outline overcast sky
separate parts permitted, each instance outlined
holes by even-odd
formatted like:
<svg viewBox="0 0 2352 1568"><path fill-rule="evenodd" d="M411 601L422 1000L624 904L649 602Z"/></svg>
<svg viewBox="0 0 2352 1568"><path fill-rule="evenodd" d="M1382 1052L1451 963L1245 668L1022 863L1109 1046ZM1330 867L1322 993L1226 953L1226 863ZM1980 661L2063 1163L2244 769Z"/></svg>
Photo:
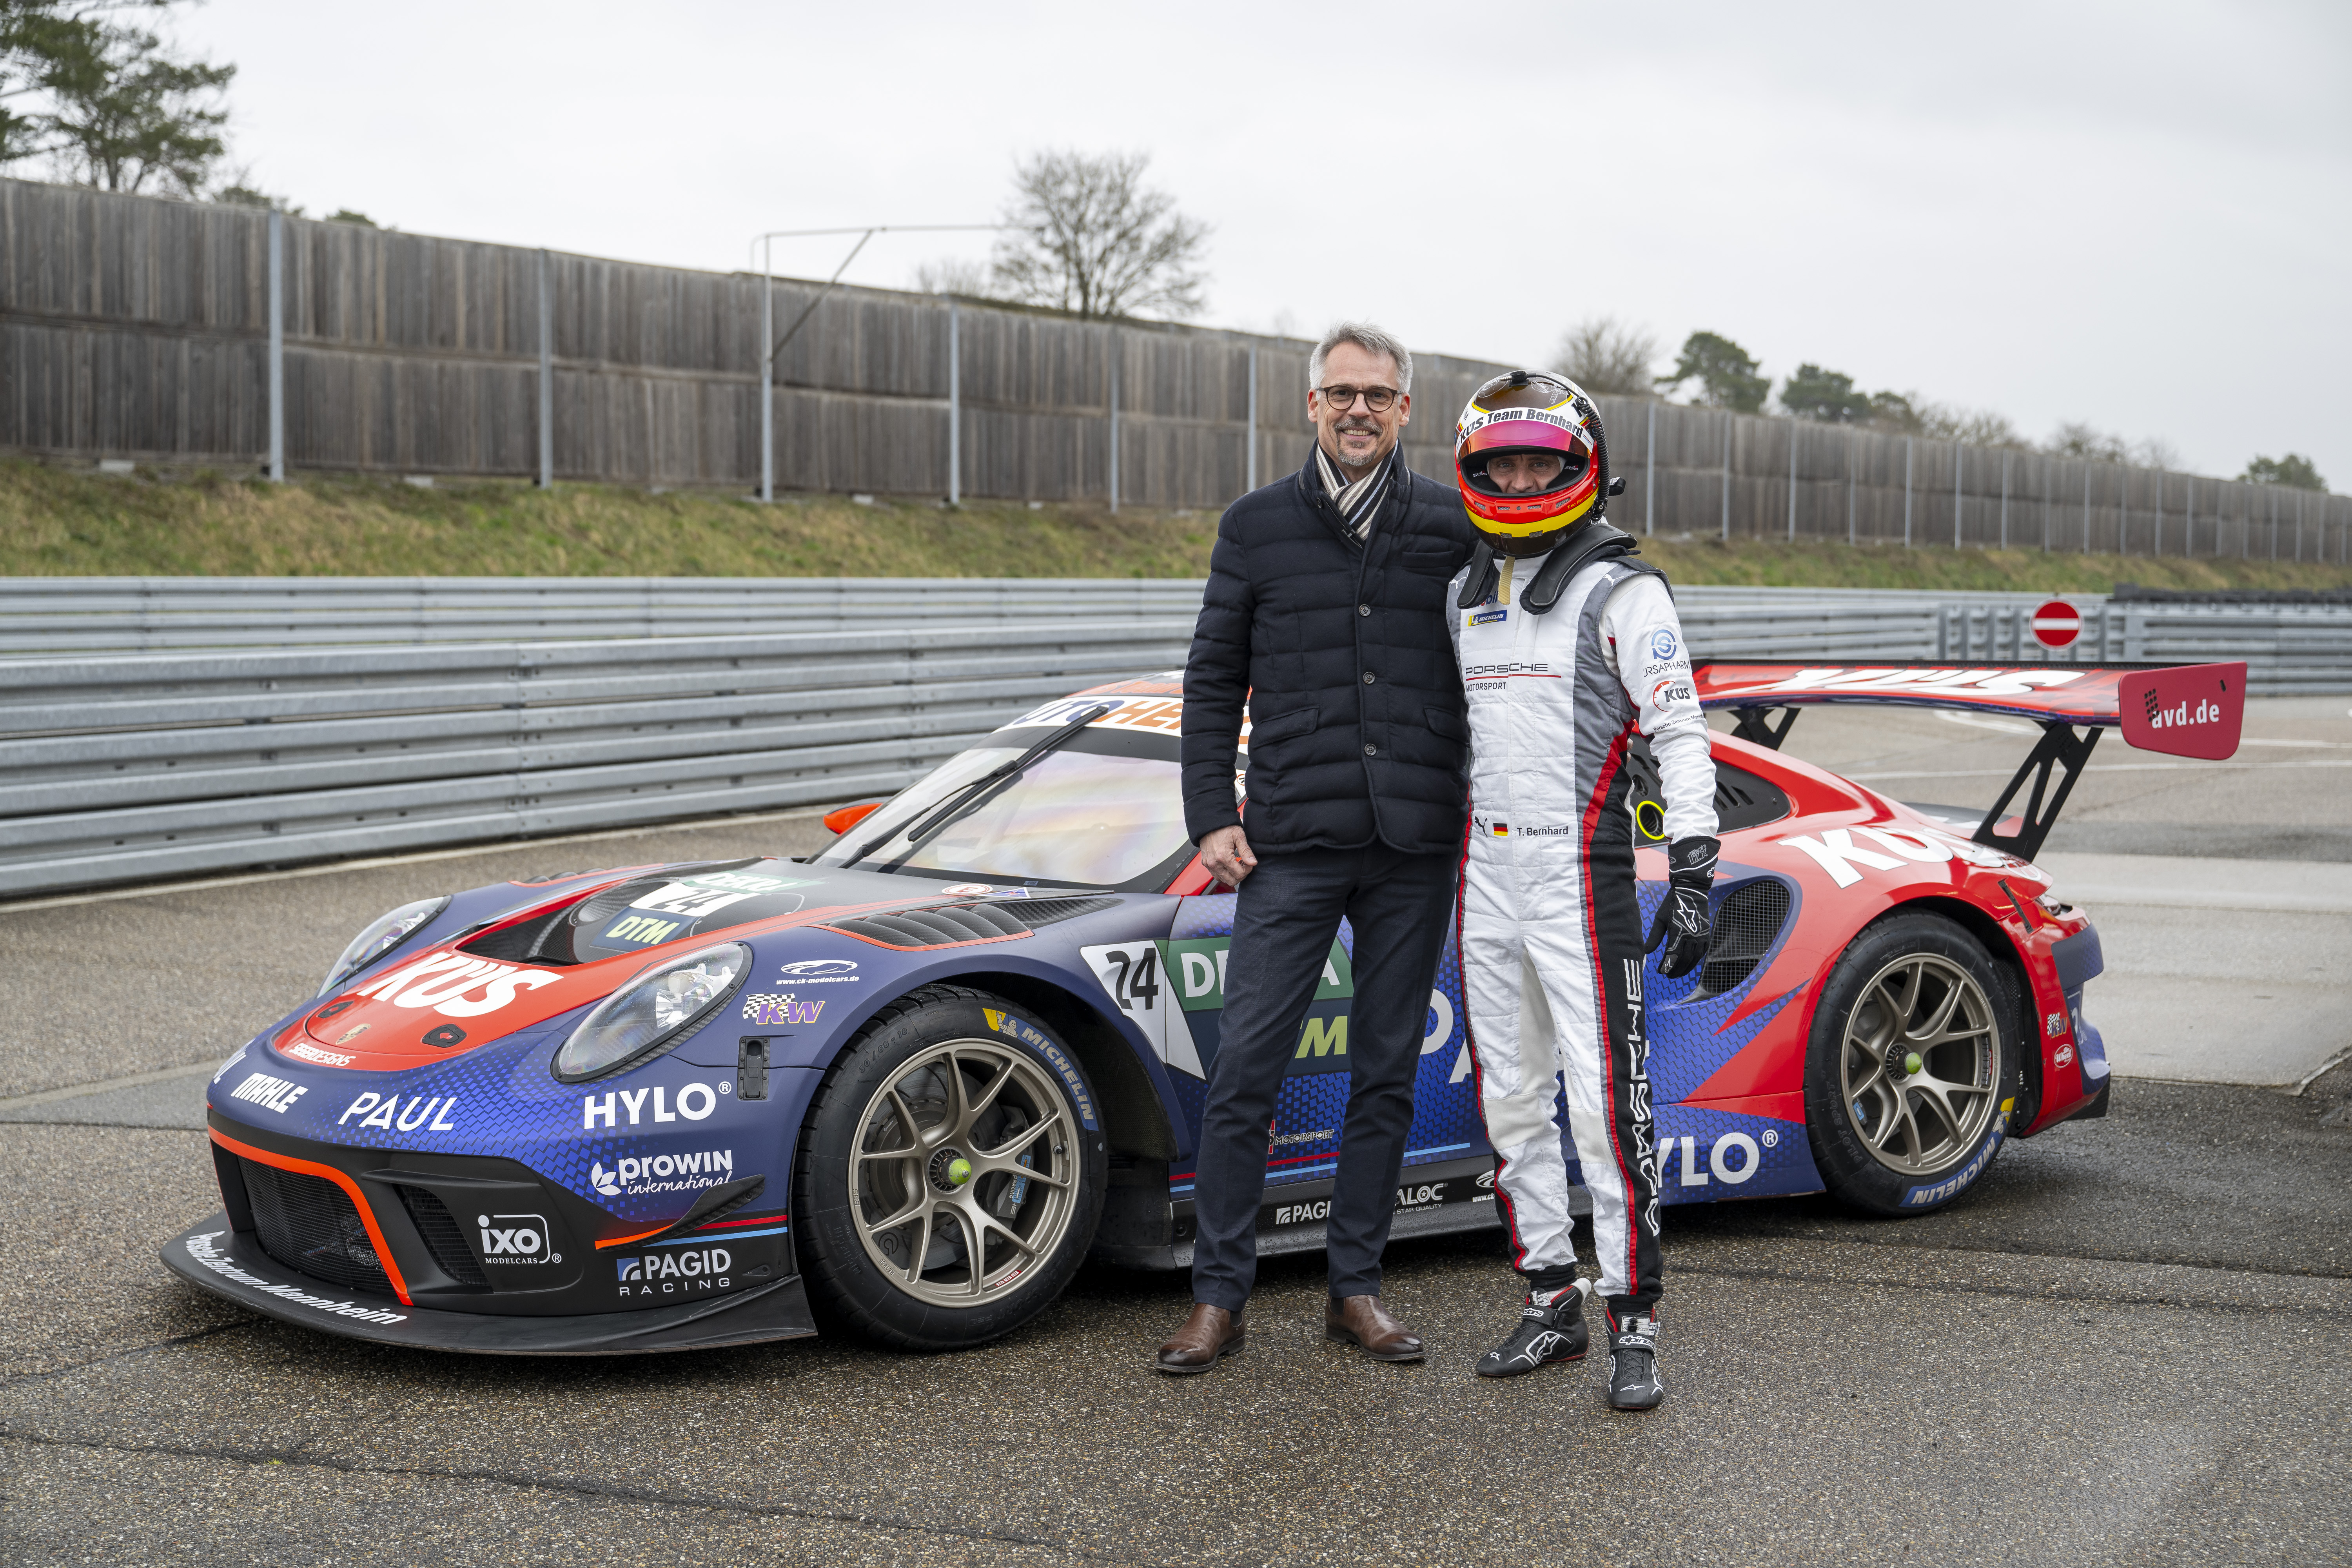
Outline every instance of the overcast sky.
<svg viewBox="0 0 2352 1568"><path fill-rule="evenodd" d="M1881 387L2006 413L2035 438L2064 418L2172 444L2196 471L2234 476L2252 454L2307 453L2339 491L2352 489L2352 5L2342 4L1731 5L1034 5L410 4L394 7L215 0L179 22L185 45L236 65L234 153L257 184L322 214L346 205L405 229L713 269L744 268L750 236L764 228L990 221L1018 157L1044 147L1143 150L1181 209L1213 226L1209 324L1310 334L1343 313L1371 316L1424 351L1540 362L1570 322L1605 311L1653 331L1668 352L1695 328L1737 339L1777 381L1811 360ZM882 236L850 271L851 281L902 287L927 257L986 253L986 237ZM778 248L778 271L824 277L843 250L826 239Z"/></svg>

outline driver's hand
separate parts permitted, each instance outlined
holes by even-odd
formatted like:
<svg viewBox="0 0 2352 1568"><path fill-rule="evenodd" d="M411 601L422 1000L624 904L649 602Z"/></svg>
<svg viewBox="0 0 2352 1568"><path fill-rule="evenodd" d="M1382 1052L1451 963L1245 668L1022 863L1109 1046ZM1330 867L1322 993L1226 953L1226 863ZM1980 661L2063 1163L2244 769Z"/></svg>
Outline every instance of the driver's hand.
<svg viewBox="0 0 2352 1568"><path fill-rule="evenodd" d="M1241 826L1228 826L1213 830L1201 840L1199 847L1203 865L1220 884L1229 889L1236 889L1257 863Z"/></svg>

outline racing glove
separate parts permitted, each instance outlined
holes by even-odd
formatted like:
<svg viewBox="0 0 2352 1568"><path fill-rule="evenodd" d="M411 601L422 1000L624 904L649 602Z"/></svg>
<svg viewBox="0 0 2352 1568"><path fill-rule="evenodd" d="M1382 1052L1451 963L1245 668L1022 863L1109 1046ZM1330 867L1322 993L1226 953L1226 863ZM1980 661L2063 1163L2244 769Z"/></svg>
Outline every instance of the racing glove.
<svg viewBox="0 0 2352 1568"><path fill-rule="evenodd" d="M1715 837L1695 837L1676 840L1668 847L1669 886L1648 934L1645 953L1665 947L1657 970L1664 978L1678 978L1695 971L1706 957L1711 939L1710 893L1719 847Z"/></svg>

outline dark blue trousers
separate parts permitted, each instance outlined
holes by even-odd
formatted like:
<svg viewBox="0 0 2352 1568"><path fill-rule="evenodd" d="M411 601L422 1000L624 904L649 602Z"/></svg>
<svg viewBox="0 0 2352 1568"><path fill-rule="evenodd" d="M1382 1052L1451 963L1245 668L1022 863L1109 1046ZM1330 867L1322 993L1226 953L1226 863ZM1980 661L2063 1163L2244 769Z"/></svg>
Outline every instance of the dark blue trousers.
<svg viewBox="0 0 2352 1568"><path fill-rule="evenodd" d="M1351 1080L1328 1230L1329 1288L1334 1298L1376 1293L1412 1109L1413 1084L1435 971L1450 931L1459 864L1457 855L1408 855L1378 845L1360 849L1313 848L1264 856L1238 890L1218 1054L1211 1071L1195 1175L1196 1240L1192 1277L1195 1301L1240 1312L1255 1279L1256 1219L1264 1194L1269 1121L1343 914L1352 926L1354 991L1348 1039Z"/></svg>

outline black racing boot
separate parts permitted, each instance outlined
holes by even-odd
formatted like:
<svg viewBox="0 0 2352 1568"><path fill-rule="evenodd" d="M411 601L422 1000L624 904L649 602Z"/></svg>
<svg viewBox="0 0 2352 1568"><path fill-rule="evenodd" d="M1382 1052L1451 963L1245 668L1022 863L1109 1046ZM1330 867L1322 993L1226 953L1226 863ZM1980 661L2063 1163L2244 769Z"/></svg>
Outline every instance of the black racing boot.
<svg viewBox="0 0 2352 1568"><path fill-rule="evenodd" d="M1525 1374L1544 1364L1581 1360L1588 1352L1590 1336L1582 1308L1591 1282L1580 1279L1570 1286L1549 1291L1530 1290L1522 1309L1519 1324L1503 1343L1479 1359L1475 1370L1482 1377L1501 1378Z"/></svg>
<svg viewBox="0 0 2352 1568"><path fill-rule="evenodd" d="M1622 1411L1645 1411L1657 1407L1666 1394L1657 1373L1655 1359L1657 1323L1654 1314L1621 1316L1612 1310L1607 1313L1612 1362L1609 1398L1611 1408Z"/></svg>

